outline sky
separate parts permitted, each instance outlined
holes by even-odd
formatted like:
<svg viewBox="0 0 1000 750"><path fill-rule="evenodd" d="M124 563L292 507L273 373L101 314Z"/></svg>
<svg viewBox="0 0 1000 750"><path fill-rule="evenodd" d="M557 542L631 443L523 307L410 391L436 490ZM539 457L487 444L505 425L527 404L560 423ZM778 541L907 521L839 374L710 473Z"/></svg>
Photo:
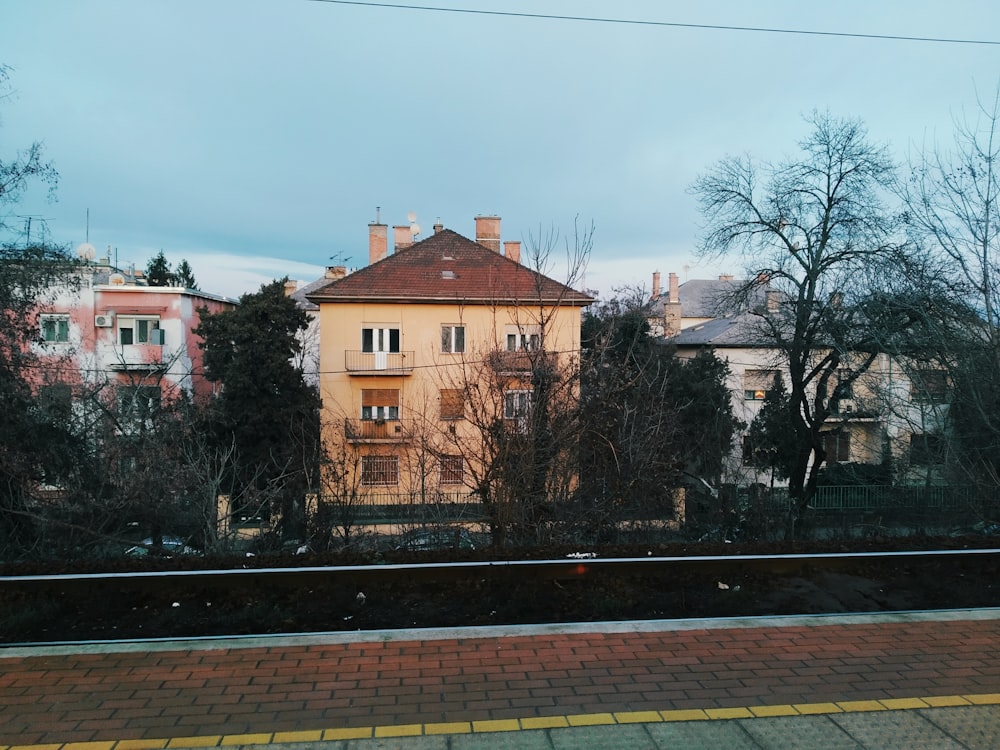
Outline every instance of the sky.
<svg viewBox="0 0 1000 750"><path fill-rule="evenodd" d="M697 255L703 220L689 186L724 156L747 154L762 161L790 157L808 130L803 118L814 110L863 121L873 142L887 144L896 157L951 140L955 118L974 111L977 93L991 99L1000 79L1000 46L846 36L855 34L1000 42L1000 4L992 0L843 0L837 3L766 0L655 1L651 0L423 0L420 6L485 11L474 13L304 0L0 0L0 64L9 66L14 95L0 102L0 162L38 140L61 175L55 203L39 188L6 210L6 222L16 230L47 228L49 240L75 247L87 240L122 266L142 268L160 249L173 264L187 258L202 290L235 298L275 278L316 280L327 265L366 266L369 221L406 225L412 212L425 239L435 222L474 238L476 214L502 217L502 239L544 246L556 235L549 275L561 280L563 248L574 243L574 226L594 228L584 286L607 298L622 288L651 287L653 271L699 279L743 270ZM744 27L836 33L832 35L756 31L706 27ZM501 13L588 17L640 23L543 18Z"/></svg>

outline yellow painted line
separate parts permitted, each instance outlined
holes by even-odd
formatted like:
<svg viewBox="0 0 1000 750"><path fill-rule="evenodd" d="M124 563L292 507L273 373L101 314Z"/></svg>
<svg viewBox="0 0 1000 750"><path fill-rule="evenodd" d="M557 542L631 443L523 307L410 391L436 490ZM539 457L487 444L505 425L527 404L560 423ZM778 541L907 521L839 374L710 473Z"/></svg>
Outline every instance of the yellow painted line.
<svg viewBox="0 0 1000 750"><path fill-rule="evenodd" d="M564 728L570 726L565 716L547 716L545 717L534 717L524 718L520 720L522 729L536 729L559 728Z"/></svg>
<svg viewBox="0 0 1000 750"><path fill-rule="evenodd" d="M1000 704L1000 694L996 693L991 694L969 695L962 696L971 703L978 705L991 705Z"/></svg>
<svg viewBox="0 0 1000 750"><path fill-rule="evenodd" d="M57 743L26 745L0 745L0 750L173 750L179 748L204 748L259 744L286 743L478 733L626 724L759 718L801 715L808 715L980 705L1000 705L1000 693L933 696L921 698L893 698L869 700L721 708L688 709L542 716L507 719L375 726L225 735L176 737L167 739L128 739L116 741Z"/></svg>
<svg viewBox="0 0 1000 750"><path fill-rule="evenodd" d="M668 722L677 721L687 721L706 720L709 718L705 711L700 709L684 709L682 710L665 710L659 712L663 720Z"/></svg>
<svg viewBox="0 0 1000 750"><path fill-rule="evenodd" d="M163 750L167 747L168 739L132 739L118 741L115 745L115 750Z"/></svg>
<svg viewBox="0 0 1000 750"><path fill-rule="evenodd" d="M883 711L888 710L887 707L877 700L862 700L860 701L840 701L836 704L846 712L854 712Z"/></svg>
<svg viewBox="0 0 1000 750"><path fill-rule="evenodd" d="M755 717L763 718L768 717L793 716L799 715L799 713L792 705L771 705L767 706L751 706L749 709Z"/></svg>
<svg viewBox="0 0 1000 750"><path fill-rule="evenodd" d="M322 730L313 730L309 731L286 731L274 733L272 743L316 742L322 740Z"/></svg>
<svg viewBox="0 0 1000 750"><path fill-rule="evenodd" d="M793 706L800 714L807 715L812 715L838 713L844 712L836 703L814 703L812 704L793 704Z"/></svg>
<svg viewBox="0 0 1000 750"><path fill-rule="evenodd" d="M371 739L374 735L375 727L355 727L353 728L348 728L328 729L323 732L323 741L336 740L359 739Z"/></svg>
<svg viewBox="0 0 1000 750"><path fill-rule="evenodd" d="M747 708L735 707L729 708L714 708L704 709L710 719L724 719L747 718L753 718L753 713Z"/></svg>
<svg viewBox="0 0 1000 750"><path fill-rule="evenodd" d="M396 737L419 736L423 734L423 724L409 724L407 725L401 725L375 726L374 736L377 738L384 737Z"/></svg>
<svg viewBox="0 0 1000 750"><path fill-rule="evenodd" d="M582 714L568 715L566 718L570 726L576 727L587 726L612 725L616 723L613 714L609 713L599 713L597 714Z"/></svg>
<svg viewBox="0 0 1000 750"><path fill-rule="evenodd" d="M455 734L470 734L473 730L470 722L445 722L443 723L430 723L424 725L424 733L428 735Z"/></svg>
<svg viewBox="0 0 1000 750"><path fill-rule="evenodd" d="M943 707L964 706L971 705L971 702L962 696L954 695L956 696L943 696L924 698L928 705L935 707Z"/></svg>
<svg viewBox="0 0 1000 750"><path fill-rule="evenodd" d="M520 722L516 719L504 719L500 720L480 720L472 722L473 732L479 733L494 732L517 731L521 729Z"/></svg>
<svg viewBox="0 0 1000 750"><path fill-rule="evenodd" d="M639 723L656 723L664 721L658 711L638 711L634 712L616 712L613 714L616 722L620 724Z"/></svg>
<svg viewBox="0 0 1000 750"><path fill-rule="evenodd" d="M917 698L903 698L901 699L881 699L880 701L886 708L899 710L927 708L928 704L921 699Z"/></svg>
<svg viewBox="0 0 1000 750"><path fill-rule="evenodd" d="M168 748L180 747L184 748L195 747L213 747L218 746L222 736L193 736L189 737L172 738L167 745Z"/></svg>
<svg viewBox="0 0 1000 750"><path fill-rule="evenodd" d="M220 742L220 746L267 744L271 742L272 733L247 733L241 734L227 735L223 736Z"/></svg>

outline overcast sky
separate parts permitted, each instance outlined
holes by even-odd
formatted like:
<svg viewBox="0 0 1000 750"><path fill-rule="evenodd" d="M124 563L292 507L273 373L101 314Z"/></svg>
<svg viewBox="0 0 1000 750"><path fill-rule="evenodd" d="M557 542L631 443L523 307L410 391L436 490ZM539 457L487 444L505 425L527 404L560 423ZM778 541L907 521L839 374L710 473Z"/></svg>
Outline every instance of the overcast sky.
<svg viewBox="0 0 1000 750"><path fill-rule="evenodd" d="M742 270L697 263L700 216L687 188L725 155L747 153L765 160L789 155L807 131L801 116L817 109L864 121L873 141L888 143L898 158L927 142L950 140L953 117L974 108L977 89L991 99L1000 77L1000 45L924 42L536 18L378 7L307 0L4 0L0 4L0 64L9 65L16 96L0 104L0 160L38 140L61 174L57 203L46 203L40 190L14 209L14 226L45 219L52 240L76 246L88 237L103 255L109 245L121 266L143 266L161 248L173 264L186 257L205 291L236 297L282 275L311 282L330 264L367 264L367 226L380 206L384 224L405 224L413 211L426 238L436 220L471 238L477 214L501 215L503 239L529 242L554 228L570 239L575 219L596 229L585 286L610 296L614 287L650 285L653 270L695 278ZM727 0L692 2L549 0L427 1L420 5L520 13L583 16L667 23L1000 41L1000 4L993 0L843 0L837 3Z"/></svg>

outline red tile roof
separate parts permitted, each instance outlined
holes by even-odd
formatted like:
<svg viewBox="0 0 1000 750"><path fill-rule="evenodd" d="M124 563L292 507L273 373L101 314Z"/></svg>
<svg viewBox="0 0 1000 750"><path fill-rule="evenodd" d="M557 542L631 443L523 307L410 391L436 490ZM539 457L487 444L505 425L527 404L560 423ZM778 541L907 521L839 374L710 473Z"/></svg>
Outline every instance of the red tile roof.
<svg viewBox="0 0 1000 750"><path fill-rule="evenodd" d="M585 306L593 302L593 298L532 270L453 231L445 229L411 246L338 280L333 280L308 294L308 299L314 303L356 301L408 302L412 301L473 304L523 304L540 303Z"/></svg>

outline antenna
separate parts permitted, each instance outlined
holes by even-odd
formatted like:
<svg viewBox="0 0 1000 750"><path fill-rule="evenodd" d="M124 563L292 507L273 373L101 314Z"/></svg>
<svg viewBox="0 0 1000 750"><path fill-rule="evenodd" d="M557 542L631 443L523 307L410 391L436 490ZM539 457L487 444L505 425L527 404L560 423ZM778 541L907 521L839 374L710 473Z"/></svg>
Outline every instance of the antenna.
<svg viewBox="0 0 1000 750"><path fill-rule="evenodd" d="M330 256L329 260L333 261L333 262L346 265L347 261L349 261L353 256L347 256L346 253L337 253L337 254Z"/></svg>
<svg viewBox="0 0 1000 750"><path fill-rule="evenodd" d="M89 206L86 210L86 225L85 244L89 244Z"/></svg>

